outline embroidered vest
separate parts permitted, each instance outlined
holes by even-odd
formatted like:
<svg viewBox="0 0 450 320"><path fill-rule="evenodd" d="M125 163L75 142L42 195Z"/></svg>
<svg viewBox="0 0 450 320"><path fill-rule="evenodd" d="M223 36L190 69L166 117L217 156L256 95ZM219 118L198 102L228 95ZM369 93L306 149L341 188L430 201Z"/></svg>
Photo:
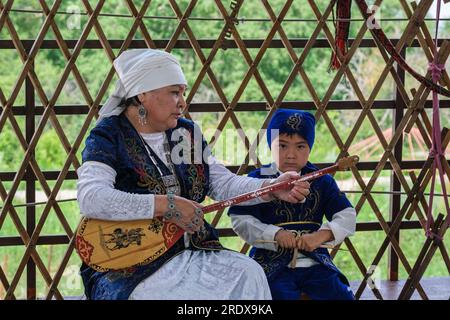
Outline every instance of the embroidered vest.
<svg viewBox="0 0 450 320"><path fill-rule="evenodd" d="M329 174L314 180L310 184L310 193L303 204L293 204L281 200L277 200L252 206L234 206L229 209L228 214L243 215L252 215L264 223L276 225L288 230L294 230L305 233L313 232L318 230L322 224L323 217L326 216L328 220L332 219L333 214L351 206L344 194L340 192L333 178ZM249 254L254 259L262 266L269 280L274 279L284 267L288 265L293 256L293 250L281 248L277 251L274 251L253 247ZM307 256L329 268L338 272L346 283L348 282L335 265L334 265L327 249L323 248L319 248L311 252L301 251L301 253ZM279 176L273 164L254 170L247 176L258 178L275 178ZM306 166L300 171L302 175L318 170L318 168L308 162ZM275 173L267 175L261 175L262 169L267 169Z"/></svg>

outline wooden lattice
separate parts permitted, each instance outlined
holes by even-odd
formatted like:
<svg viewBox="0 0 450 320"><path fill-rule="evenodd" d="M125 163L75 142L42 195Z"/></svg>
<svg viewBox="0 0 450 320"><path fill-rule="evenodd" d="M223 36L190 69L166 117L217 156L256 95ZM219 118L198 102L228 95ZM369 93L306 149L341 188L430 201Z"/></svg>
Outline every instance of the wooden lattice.
<svg viewBox="0 0 450 320"><path fill-rule="evenodd" d="M12 181L8 192L0 178L0 195L3 201L3 206L0 212L0 230L8 214L11 218L25 247L25 251L13 278L9 280L0 265L0 280L6 291L5 299L15 299L14 292L27 265L32 261L40 272L48 287L46 299L64 299L58 286L69 259L74 252L74 231L69 225L56 199L64 180L71 174L70 167L77 169L81 164L76 155L92 121L97 117L98 109L114 75L113 61L118 53L135 46L133 40L138 29L142 35L146 46L152 48L162 48L169 51L177 47L181 35L186 35L189 43L188 50L193 50L202 67L191 87L186 101L193 106L192 101L206 75L219 98L223 114L217 126L217 131L209 143L213 147L229 120L236 129L242 129L235 110L250 80L254 78L264 97L268 113L260 128L265 129L275 109L284 105L285 96L296 78L300 76L310 95L317 120L324 121L340 151L338 159L349 155L348 151L366 118L370 123L384 151L379 162L374 165L363 163L351 169L353 176L363 192L354 207L358 213L366 202L373 211L386 237L370 265L377 265L390 245L410 277L400 297L409 298L415 288L423 299L428 298L419 281L434 252L439 249L450 273L450 260L444 244L427 240L415 266L411 266L399 243L398 233L405 218L409 220L415 213L421 226L425 227L427 204L424 193L431 178L431 157L420 163L422 168L418 176L410 174L412 184L408 182L402 171L401 146L403 134L416 125L427 147L431 147L431 123L424 108L431 91L422 85L409 93L405 88L405 73L394 66L394 61L379 43L375 42L386 64L375 86L369 96L364 95L355 76L348 65L370 29L363 24L345 56L337 53L342 66L335 72L326 75L333 78L324 96L320 99L313 84L304 69L303 64L319 40L319 34L324 34L329 47L334 48L334 32L326 23L331 17L336 0L331 0L322 11L314 0L309 0L301 4L311 8L317 20L315 30L303 45L299 56L283 28L283 21L293 5L294 0L287 0L277 15L268 0L261 0L261 6L272 23L271 29L253 59L249 52L250 42L241 38L236 23L243 0L233 1L230 9L219 0L211 1L223 18L222 31L210 46L208 56L202 50L202 42L197 39L189 25L189 18L198 1L191 0L183 13L176 0L169 0L173 13L179 22L172 36L163 47L157 45L143 22L143 17L149 8L152 0L144 0L141 8L137 8L132 0L124 0L134 20L126 38L122 42L116 55L97 19L106 0L100 0L93 8L88 0L79 1L88 15L88 20L74 46L70 48L54 20L63 0L55 0L50 8L44 0L38 0L45 18L32 45L25 46L9 16L14 0L0 1L0 30L6 27L11 38L11 42L22 62L22 66L11 94L7 98L0 87L0 101L2 108L0 119L0 135L7 121L11 125L24 152L24 158ZM83 125L75 141L71 145L55 112L55 105L69 75L73 76L89 109ZM419 5L408 4L406 0L399 0L406 15L410 20L396 44L397 51L403 53L406 47L417 41L428 61L433 61L433 40L424 20L434 0L422 0ZM96 33L98 40L108 59L111 67L97 95L92 96L75 63L92 32ZM36 248L43 227L52 208L55 212L69 240L69 246L54 276L51 276ZM31 233L22 223L12 203L21 181L28 181L27 174L30 169L49 199ZM34 61L50 29L55 37L55 47L61 51L67 62L52 96L47 96L34 69ZM274 100L258 69L258 65L274 41L276 35L281 41L281 47L285 49L294 65L278 96ZM343 140L328 114L332 96L344 75L357 98L356 109L361 111L347 139ZM67 155L65 162L51 188L45 175L34 158L34 151L48 122L54 128ZM229 101L210 65L218 52L223 49L240 51L248 67L235 95ZM381 173L387 167L391 167L398 185L409 195L391 222L386 221L371 193ZM395 83L397 94L395 107L399 114L391 140L387 141L372 111L378 93L390 74ZM26 81L43 105L43 112L30 137L26 137L20 128L13 107ZM360 297L372 275L370 266L364 264L351 240L346 238L345 242L363 278L355 296ZM245 174L249 169L250 151L256 149L260 140L251 141L244 133L240 137L246 148L247 155L244 163L235 170L239 174ZM442 41L439 50L439 61L444 64L450 53L450 42ZM443 238L448 226L440 217L436 222L435 229ZM374 169L373 174L368 182L364 180L360 170ZM442 142L445 150L450 141L450 133L444 129ZM450 88L450 78L445 71L440 84ZM223 214L222 210L215 215L212 224L217 225ZM450 178L449 162L443 161L448 179ZM371 288L377 298L383 298L377 288ZM231 235L230 230L221 230L221 235ZM375 5L382 7L382 0L376 0ZM241 252L246 252L249 246L244 246ZM332 251L333 258L337 253L337 248ZM34 298L33 293L29 293L28 298ZM252 160L259 165L258 158Z"/></svg>

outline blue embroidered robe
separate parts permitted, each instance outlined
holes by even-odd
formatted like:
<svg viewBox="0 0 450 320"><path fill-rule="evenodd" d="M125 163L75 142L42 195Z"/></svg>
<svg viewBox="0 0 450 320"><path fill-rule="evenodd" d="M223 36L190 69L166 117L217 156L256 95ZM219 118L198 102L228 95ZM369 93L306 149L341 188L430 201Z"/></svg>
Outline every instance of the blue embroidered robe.
<svg viewBox="0 0 450 320"><path fill-rule="evenodd" d="M91 131L86 141L86 146L82 153L83 162L90 161L97 161L107 164L117 172L115 188L125 192L140 194L166 194L165 188L158 170L151 160L137 132L127 118L122 114L104 119ZM85 293L88 299L127 299L136 286L143 280L155 272L168 260L185 249L184 240L182 236L169 250L156 260L149 264L127 270L118 271L98 272L84 264L81 267L81 274L85 288ZM200 203L204 200L208 192L209 180L209 168L201 153L201 161L194 161L199 155L194 143L194 135L195 127L192 121L180 119L176 128L165 131L171 150L180 143L186 143L180 135L176 142L171 139L173 131L180 129L189 132L191 151L191 164L183 163L175 165L176 174L181 188L181 196ZM205 221L206 231L194 234L191 238L189 250L219 250L223 249L218 240L218 232ZM150 148L152 155L164 176L171 173L166 166ZM207 148L206 140L202 139L202 152ZM180 152L180 157L183 158L183 147Z"/></svg>
<svg viewBox="0 0 450 320"><path fill-rule="evenodd" d="M300 232L312 232L316 231L320 228L324 216L330 221L335 213L352 206L344 194L339 189L331 175L326 175L310 182L310 193L307 197L305 203L293 204L280 200L276 200L269 202L251 206L233 206L229 209L228 214L241 215L252 215L265 224L271 224L279 226L289 230L296 230ZM273 251L260 248L253 247L250 252L250 256L258 262L263 268L269 280L270 281L276 278L280 271L289 264L293 256L293 250L281 248L277 251ZM312 252L301 251L301 253L323 265L339 273L344 283L348 284L348 281L334 264L328 251L326 248L318 248ZM279 173L271 175L261 175L261 167L249 173L248 177L265 178L275 178L279 176ZM301 171L301 176L319 169L309 162ZM262 167L275 172L274 165L267 165Z"/></svg>

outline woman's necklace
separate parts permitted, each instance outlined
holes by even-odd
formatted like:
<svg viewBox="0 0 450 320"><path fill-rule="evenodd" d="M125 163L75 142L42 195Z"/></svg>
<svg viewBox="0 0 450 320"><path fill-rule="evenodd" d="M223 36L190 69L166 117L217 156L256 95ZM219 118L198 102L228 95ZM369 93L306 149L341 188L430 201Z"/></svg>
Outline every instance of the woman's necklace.
<svg viewBox="0 0 450 320"><path fill-rule="evenodd" d="M176 174L175 168L171 160L170 153L170 147L166 139L164 139L163 146L163 150L167 165L168 169L172 172L168 175L164 175L160 169L157 162L153 156L151 151L149 149L150 147L143 138L140 133L139 136L146 149L147 152L152 162L156 167L161 177L161 179L165 187L167 192L172 194L179 195L181 194L181 188L178 180Z"/></svg>

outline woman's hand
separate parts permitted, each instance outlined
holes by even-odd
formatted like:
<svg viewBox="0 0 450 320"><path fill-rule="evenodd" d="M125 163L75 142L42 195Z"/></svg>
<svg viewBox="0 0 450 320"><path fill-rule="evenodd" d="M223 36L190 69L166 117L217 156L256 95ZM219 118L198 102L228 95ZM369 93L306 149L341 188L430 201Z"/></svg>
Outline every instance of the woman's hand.
<svg viewBox="0 0 450 320"><path fill-rule="evenodd" d="M284 189L278 190L273 192L272 195L281 200L292 203L297 203L302 201L308 196L310 192L309 187L310 189L310 184L305 181L296 181L291 189ZM279 176L273 183L277 183L290 180L299 178L299 174L295 172L291 171L292 172L286 172Z"/></svg>
<svg viewBox="0 0 450 320"><path fill-rule="evenodd" d="M203 217L203 213L195 209L202 208L203 206L198 203L179 196L174 196L174 200L175 208L172 212L173 213L167 221L169 221L175 224L187 232L191 234L197 232L202 228L204 224ZM155 217L164 217L169 210L168 206L169 202L167 195L156 195L155 198Z"/></svg>
<svg viewBox="0 0 450 320"><path fill-rule="evenodd" d="M297 241L294 233L286 230L280 229L275 235L274 239L281 248L289 248L287 249L296 248L297 246Z"/></svg>

